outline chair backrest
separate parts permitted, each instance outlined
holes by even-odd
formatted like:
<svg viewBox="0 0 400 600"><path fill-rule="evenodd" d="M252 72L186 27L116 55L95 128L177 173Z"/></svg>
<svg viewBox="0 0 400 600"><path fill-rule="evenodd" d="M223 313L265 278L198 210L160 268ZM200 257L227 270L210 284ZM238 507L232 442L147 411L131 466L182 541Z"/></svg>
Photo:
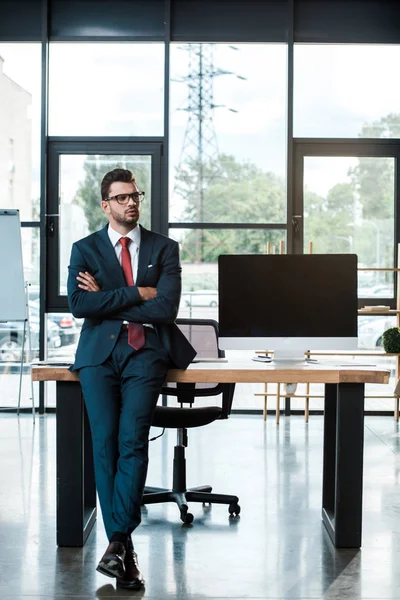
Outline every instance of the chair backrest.
<svg viewBox="0 0 400 600"><path fill-rule="evenodd" d="M219 349L218 342L218 335L219 331L217 321L210 319L185 319L177 319L176 323L186 337L197 351L197 355L195 359L208 358L222 358L226 355L223 350ZM227 418L230 412L233 399L235 384L225 383L215 383L168 383L162 389L161 393L164 395L171 395L176 397L178 402L182 404L193 404L195 397L214 396L222 394L222 413L221 418Z"/></svg>
<svg viewBox="0 0 400 600"><path fill-rule="evenodd" d="M218 344L218 340L219 330L217 321L210 319L186 319L182 318L177 320L176 323L185 336L190 342L195 349L197 353L196 359L205 358L213 358L224 357L224 351L219 349Z"/></svg>

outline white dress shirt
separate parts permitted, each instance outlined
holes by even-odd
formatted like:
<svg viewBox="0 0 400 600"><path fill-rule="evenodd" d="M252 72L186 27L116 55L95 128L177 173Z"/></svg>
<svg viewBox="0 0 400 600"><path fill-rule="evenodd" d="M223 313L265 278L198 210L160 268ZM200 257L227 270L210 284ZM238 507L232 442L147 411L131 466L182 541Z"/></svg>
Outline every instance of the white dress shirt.
<svg viewBox="0 0 400 600"><path fill-rule="evenodd" d="M119 240L122 236L131 239L131 244L130 242L129 248L131 259L132 271L133 277L133 281L136 282L138 267L138 260L140 245L140 228L141 227L137 226L124 236L117 232L109 224L108 229L108 234L111 242L114 248L115 253L118 260L122 268L122 246Z"/></svg>
<svg viewBox="0 0 400 600"><path fill-rule="evenodd" d="M134 283L136 282L138 267L141 233L138 225L124 236L123 236L112 228L109 223L108 230L108 234L118 260L122 267L122 246L120 242L120 237L126 237L132 240L129 246L131 260L133 279ZM147 323L142 326L153 327L152 325ZM126 320L124 323L128 323Z"/></svg>

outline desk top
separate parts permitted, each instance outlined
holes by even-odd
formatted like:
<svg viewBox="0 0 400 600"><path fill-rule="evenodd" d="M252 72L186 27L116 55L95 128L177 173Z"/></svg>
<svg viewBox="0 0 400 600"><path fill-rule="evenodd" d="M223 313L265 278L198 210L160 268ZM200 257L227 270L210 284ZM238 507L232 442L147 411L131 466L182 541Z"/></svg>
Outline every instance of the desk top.
<svg viewBox="0 0 400 600"><path fill-rule="evenodd" d="M230 359L226 362L198 362L190 365L187 370L171 369L168 373L167 380L171 382L194 382L201 383L206 382L217 383L318 383L372 383L381 384L389 382L390 371L378 367L325 364L321 362L316 364L305 364L286 366L256 362L246 358L242 360L236 359ZM79 381L77 372L70 372L67 367L41 365L32 367L32 376L34 381Z"/></svg>

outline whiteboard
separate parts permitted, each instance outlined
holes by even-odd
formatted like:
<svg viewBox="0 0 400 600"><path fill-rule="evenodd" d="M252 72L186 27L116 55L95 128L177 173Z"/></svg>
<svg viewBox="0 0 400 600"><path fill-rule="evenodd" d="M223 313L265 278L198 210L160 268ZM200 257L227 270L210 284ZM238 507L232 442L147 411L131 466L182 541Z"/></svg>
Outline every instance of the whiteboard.
<svg viewBox="0 0 400 600"><path fill-rule="evenodd" d="M21 321L27 319L25 293L24 274L22 256L21 231L19 214L19 210L5 209L0 209L0 321Z"/></svg>

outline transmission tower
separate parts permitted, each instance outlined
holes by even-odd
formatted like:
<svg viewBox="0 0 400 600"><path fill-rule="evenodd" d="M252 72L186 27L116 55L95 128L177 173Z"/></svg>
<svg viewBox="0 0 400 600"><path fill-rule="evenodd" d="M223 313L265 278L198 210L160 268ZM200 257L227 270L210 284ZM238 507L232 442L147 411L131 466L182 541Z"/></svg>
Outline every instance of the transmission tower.
<svg viewBox="0 0 400 600"><path fill-rule="evenodd" d="M215 44L188 44L180 48L189 53L188 64L188 74L176 80L187 84L188 92L187 105L179 109L188 113L188 118L178 165L178 171L184 163L191 163L195 168L195 179L192 190L195 197L196 220L204 223L204 191L206 187L218 174L218 143L213 120L214 109L221 107L225 107L232 112L236 111L223 105L214 103L214 78L223 75L234 75L233 72L214 67L214 52ZM203 256L202 232L196 229L195 260L200 261Z"/></svg>

